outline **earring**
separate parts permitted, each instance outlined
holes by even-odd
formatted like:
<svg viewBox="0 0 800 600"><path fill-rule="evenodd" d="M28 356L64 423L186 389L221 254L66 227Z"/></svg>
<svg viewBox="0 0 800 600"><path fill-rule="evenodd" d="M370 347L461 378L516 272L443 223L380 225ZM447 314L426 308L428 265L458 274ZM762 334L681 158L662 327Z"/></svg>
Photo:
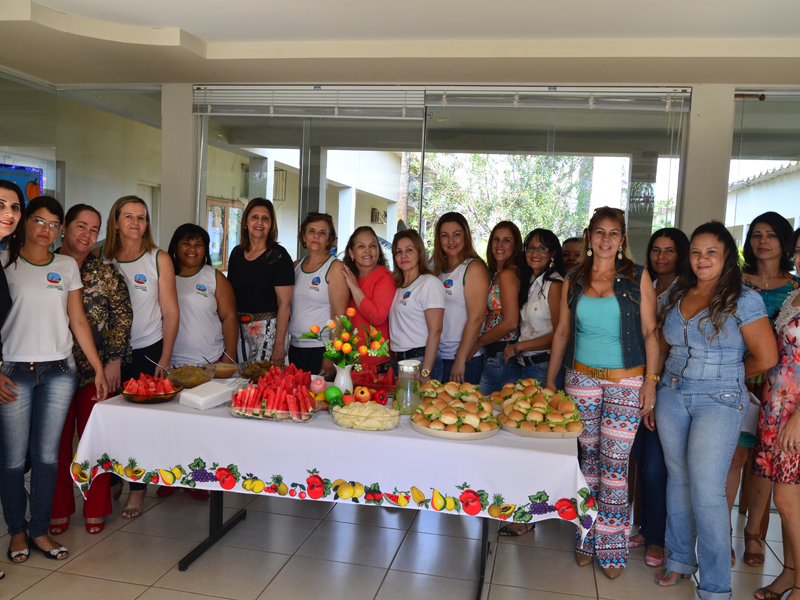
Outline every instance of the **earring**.
<svg viewBox="0 0 800 600"><path fill-rule="evenodd" d="M591 245L590 243L588 246L587 252L587 256L592 256L592 252Z"/></svg>
<svg viewBox="0 0 800 600"><path fill-rule="evenodd" d="M619 250L618 249L617 258L622 261L623 255L621 248L621 246Z"/></svg>
<svg viewBox="0 0 800 600"><path fill-rule="evenodd" d="M554 258L551 258L551 260L549 266L552 268L554 265Z"/></svg>

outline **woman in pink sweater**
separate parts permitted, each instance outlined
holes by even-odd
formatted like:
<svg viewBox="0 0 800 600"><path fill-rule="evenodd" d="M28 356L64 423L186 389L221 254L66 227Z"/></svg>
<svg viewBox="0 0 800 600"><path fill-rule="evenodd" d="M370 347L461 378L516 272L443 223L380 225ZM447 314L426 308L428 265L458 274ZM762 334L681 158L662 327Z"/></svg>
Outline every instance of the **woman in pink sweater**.
<svg viewBox="0 0 800 600"><path fill-rule="evenodd" d="M357 314L351 320L355 326L378 329L386 339L391 339L388 324L388 314L397 288L377 236L373 229L367 225L356 229L349 239L345 251L343 271L351 296L349 307L356 308ZM375 357L365 356L361 363L365 365L375 365L379 373L386 373L391 365L389 356Z"/></svg>

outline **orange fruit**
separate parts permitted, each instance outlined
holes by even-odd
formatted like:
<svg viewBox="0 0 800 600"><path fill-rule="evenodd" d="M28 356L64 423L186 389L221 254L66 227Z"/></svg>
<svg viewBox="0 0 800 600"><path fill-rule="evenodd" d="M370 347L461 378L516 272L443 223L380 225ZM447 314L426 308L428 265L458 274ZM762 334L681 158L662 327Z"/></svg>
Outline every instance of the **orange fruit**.
<svg viewBox="0 0 800 600"><path fill-rule="evenodd" d="M357 345L359 342L360 341L358 337L356 335L351 341L351 342L353 345Z"/></svg>
<svg viewBox="0 0 800 600"><path fill-rule="evenodd" d="M319 333L320 329L321 328L317 325L312 325L310 329L310 332L315 334Z"/></svg>
<svg viewBox="0 0 800 600"><path fill-rule="evenodd" d="M343 342L347 342L349 341L351 336L350 335L348 332L345 331L341 333L340 337Z"/></svg>
<svg viewBox="0 0 800 600"><path fill-rule="evenodd" d="M351 307L349 307L346 311L346 316L351 317L357 316L356 315L356 309Z"/></svg>
<svg viewBox="0 0 800 600"><path fill-rule="evenodd" d="M369 334L370 334L371 337L375 338L379 335L379 331L373 328L374 329L371 329Z"/></svg>
<svg viewBox="0 0 800 600"><path fill-rule="evenodd" d="M348 354L353 351L352 350L352 345L348 343L344 343L341 349L344 354Z"/></svg>
<svg viewBox="0 0 800 600"><path fill-rule="evenodd" d="M373 341L370 345L370 348L374 350L379 350L381 347L381 343L377 341Z"/></svg>
<svg viewBox="0 0 800 600"><path fill-rule="evenodd" d="M341 340L335 340L333 344L334 347L337 351L342 349L343 343Z"/></svg>
<svg viewBox="0 0 800 600"><path fill-rule="evenodd" d="M358 351L361 356L363 356L367 354L368 353L368 349L366 346L362 345L363 346L358 347Z"/></svg>

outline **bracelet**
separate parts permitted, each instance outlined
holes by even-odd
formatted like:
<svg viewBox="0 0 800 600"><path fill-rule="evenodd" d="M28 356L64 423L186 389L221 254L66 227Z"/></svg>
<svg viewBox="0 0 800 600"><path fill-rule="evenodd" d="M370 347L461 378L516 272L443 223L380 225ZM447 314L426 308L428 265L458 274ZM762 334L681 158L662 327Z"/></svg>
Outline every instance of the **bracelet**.
<svg viewBox="0 0 800 600"><path fill-rule="evenodd" d="M660 380L660 376L658 374L652 373L646 373L644 378L648 378L654 380L657 384Z"/></svg>

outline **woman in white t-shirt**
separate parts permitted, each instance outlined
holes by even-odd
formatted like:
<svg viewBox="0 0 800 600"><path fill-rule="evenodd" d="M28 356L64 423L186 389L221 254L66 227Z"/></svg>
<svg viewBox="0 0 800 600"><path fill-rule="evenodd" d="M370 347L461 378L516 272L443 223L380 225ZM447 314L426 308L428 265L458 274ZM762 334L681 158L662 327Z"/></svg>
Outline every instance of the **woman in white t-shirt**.
<svg viewBox="0 0 800 600"><path fill-rule="evenodd" d="M108 220L106 238L102 251L103 257L113 262L125 279L128 288L133 309L133 320L131 332L132 362L122 368L122 382L133 378L138 379L141 373L159 376L165 376L164 369L168 368L179 327L180 312L177 297L174 267L169 256L155 245L146 203L136 196L126 196L117 200L112 207ZM130 492L122 513L123 518L130 519L137 517L143 512L146 483L130 482ZM111 484L116 487L115 498L119 496L121 489L116 481Z"/></svg>
<svg viewBox="0 0 800 600"><path fill-rule="evenodd" d="M176 273L176 287L181 319L171 358L171 365L197 364L204 363L207 359L213 362L233 363L236 355L239 327L233 288L224 275L212 266L210 256L210 238L206 230L195 224L188 223L178 227L171 240L168 251Z"/></svg>
<svg viewBox="0 0 800 600"><path fill-rule="evenodd" d="M323 326L329 320L345 314L351 296L342 269L343 263L330 254L337 239L332 217L326 213L308 213L300 227L299 236L302 247L308 250L308 257L294 262L295 285L291 303L291 313L288 329L290 336L289 361L299 369L331 378L336 374L333 362L322 357L331 331ZM314 325L321 327L320 340L300 338Z"/></svg>
<svg viewBox="0 0 800 600"><path fill-rule="evenodd" d="M445 296L442 284L430 271L422 239L415 230L404 230L395 235L392 244L394 263L393 276L398 285L389 315L390 347L393 353L392 368L398 373L397 361L413 359L421 361L420 382L429 380L433 371L442 369L438 351L443 325Z"/></svg>
<svg viewBox="0 0 800 600"><path fill-rule="evenodd" d="M0 371L15 384L16 400L0 400L1 500L11 542L7 554L10 561L20 563L28 559L30 547L40 550L48 559L61 560L68 558L68 550L49 538L48 529L57 474L59 442L68 410L77 385L77 366L72 354L73 335L94 369L98 402L107 396L108 384L83 307L79 270L74 258L50 253L49 246L54 242L63 222L63 208L54 198L40 197L29 202L25 224L25 242L16 261L5 266L12 302L11 310L2 330L4 360ZM30 521L25 520L27 503L24 485L25 461L29 452L32 462L30 493Z"/></svg>
<svg viewBox="0 0 800 600"><path fill-rule="evenodd" d="M475 250L469 226L464 216L456 212L449 212L440 217L435 228L433 259L434 273L443 284L445 296L445 308L443 330L438 350L442 361L442 371L434 373L434 378L441 381L468 382L478 386L483 370L483 356L479 351L470 357L470 351L479 337L486 311L484 298L489 288L490 279L487 267Z"/></svg>

